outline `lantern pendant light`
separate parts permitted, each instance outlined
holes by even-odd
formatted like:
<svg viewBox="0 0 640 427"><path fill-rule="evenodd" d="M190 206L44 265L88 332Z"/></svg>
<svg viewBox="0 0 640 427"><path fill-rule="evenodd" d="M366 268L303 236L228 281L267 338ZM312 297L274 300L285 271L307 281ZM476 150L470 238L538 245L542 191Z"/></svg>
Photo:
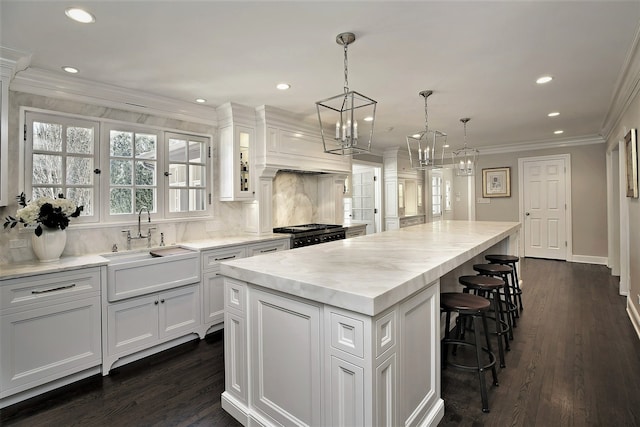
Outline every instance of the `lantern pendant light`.
<svg viewBox="0 0 640 427"><path fill-rule="evenodd" d="M443 167L444 162L444 148L446 144L447 135L443 132L429 129L428 118L428 97L434 92L430 90L420 91L419 95L424 97L425 107L425 129L412 135L406 137L410 161L412 169L423 170Z"/></svg>
<svg viewBox="0 0 640 427"><path fill-rule="evenodd" d="M336 42L344 47L344 90L341 94L316 102L317 111L324 151L331 154L342 155L351 155L366 152L370 152L374 126L376 108L377 102L370 98L355 91L350 91L348 85L348 45L354 42L356 38L352 32L340 33L336 38Z"/></svg>
<svg viewBox="0 0 640 427"><path fill-rule="evenodd" d="M461 118L460 120L464 126L464 147L458 150L454 150L452 153L453 167L457 176L474 176L476 166L479 156L479 151L476 149L467 147L467 133L466 128L467 124L470 120L470 118Z"/></svg>

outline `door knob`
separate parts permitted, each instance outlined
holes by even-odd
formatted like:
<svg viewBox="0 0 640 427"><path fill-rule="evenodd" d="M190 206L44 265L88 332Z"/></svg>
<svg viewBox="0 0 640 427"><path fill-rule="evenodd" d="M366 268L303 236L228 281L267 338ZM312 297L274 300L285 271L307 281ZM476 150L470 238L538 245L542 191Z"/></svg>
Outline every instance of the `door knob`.
<svg viewBox="0 0 640 427"><path fill-rule="evenodd" d="M527 211L525 215L528 216L531 214L528 212Z"/></svg>

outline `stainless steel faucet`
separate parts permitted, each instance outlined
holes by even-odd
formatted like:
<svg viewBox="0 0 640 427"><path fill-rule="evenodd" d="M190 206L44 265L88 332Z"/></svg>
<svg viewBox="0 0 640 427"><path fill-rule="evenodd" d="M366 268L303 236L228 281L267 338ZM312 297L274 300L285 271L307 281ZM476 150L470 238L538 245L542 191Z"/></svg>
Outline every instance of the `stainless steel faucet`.
<svg viewBox="0 0 640 427"><path fill-rule="evenodd" d="M127 243L127 249L130 250L131 248L131 239L147 239L147 247L151 247L151 243L152 231L156 229L156 227L148 227L147 235L143 235L141 231L141 216L143 211L147 211L148 218L148 222L151 223L150 213L149 208L142 206L138 213L138 231L136 236L132 236L130 230L122 230L123 233L126 233Z"/></svg>

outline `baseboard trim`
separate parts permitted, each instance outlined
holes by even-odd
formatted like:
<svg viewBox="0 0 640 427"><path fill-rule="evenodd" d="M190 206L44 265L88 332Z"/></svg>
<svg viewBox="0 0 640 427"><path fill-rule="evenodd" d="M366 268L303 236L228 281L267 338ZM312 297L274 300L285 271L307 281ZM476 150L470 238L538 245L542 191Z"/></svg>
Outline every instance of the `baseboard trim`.
<svg viewBox="0 0 640 427"><path fill-rule="evenodd" d="M606 267L608 264L608 257L602 257L582 255L576 255L574 254L571 258L571 262L591 264L605 265Z"/></svg>
<svg viewBox="0 0 640 427"><path fill-rule="evenodd" d="M627 312L638 337L640 340L640 315L628 298L627 299Z"/></svg>

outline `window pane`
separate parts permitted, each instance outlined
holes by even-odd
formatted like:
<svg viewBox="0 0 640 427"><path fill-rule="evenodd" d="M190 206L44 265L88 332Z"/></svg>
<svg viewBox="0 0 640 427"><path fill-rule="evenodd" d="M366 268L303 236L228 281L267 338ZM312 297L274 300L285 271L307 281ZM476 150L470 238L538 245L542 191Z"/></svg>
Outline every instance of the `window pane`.
<svg viewBox="0 0 640 427"><path fill-rule="evenodd" d="M75 157L67 157L67 162L66 181L67 185L81 184L90 185L93 183L93 158Z"/></svg>
<svg viewBox="0 0 640 427"><path fill-rule="evenodd" d="M81 212L81 216L91 216L94 214L93 197L93 189L89 188L69 188L66 197L71 200L75 202L77 206L83 206L83 211Z"/></svg>
<svg viewBox="0 0 640 427"><path fill-rule="evenodd" d="M169 162L187 162L186 152L187 142L184 140L173 139L169 139Z"/></svg>
<svg viewBox="0 0 640 427"><path fill-rule="evenodd" d="M34 200L42 197L46 197L57 198L58 194L62 193L62 188L58 187L33 187L32 190L32 200Z"/></svg>
<svg viewBox="0 0 640 427"><path fill-rule="evenodd" d="M206 144L200 142L194 141L189 141L189 161L193 163L204 163L204 159L206 158L205 150L206 148Z"/></svg>
<svg viewBox="0 0 640 427"><path fill-rule="evenodd" d="M67 127L67 153L89 154L93 153L94 140L93 135L93 128L73 127Z"/></svg>
<svg viewBox="0 0 640 427"><path fill-rule="evenodd" d="M62 151L62 125L50 123L43 123L34 121L33 124L33 143L32 141L33 150L37 150L58 152Z"/></svg>
<svg viewBox="0 0 640 427"><path fill-rule="evenodd" d="M110 191L110 214L132 214L132 190L127 188L112 188Z"/></svg>
<svg viewBox="0 0 640 427"><path fill-rule="evenodd" d="M188 199L188 190L184 189L169 189L169 206L170 212L184 212L188 211L189 206Z"/></svg>
<svg viewBox="0 0 640 427"><path fill-rule="evenodd" d="M62 184L62 157L57 155L33 154L33 184Z"/></svg>
<svg viewBox="0 0 640 427"><path fill-rule="evenodd" d="M187 175L187 170L186 165L176 164L172 164L170 167L169 184L172 186L186 186Z"/></svg>
<svg viewBox="0 0 640 427"><path fill-rule="evenodd" d="M126 160L110 160L110 180L111 184L118 185L132 185L132 161Z"/></svg>
<svg viewBox="0 0 640 427"><path fill-rule="evenodd" d="M115 131L111 130L110 133L110 156L131 157L133 152L133 133L129 132Z"/></svg>
<svg viewBox="0 0 640 427"><path fill-rule="evenodd" d="M193 166L189 166L189 186L196 187L204 187L205 183L204 177L205 171L205 166L195 166L191 165Z"/></svg>
<svg viewBox="0 0 640 427"><path fill-rule="evenodd" d="M190 207L190 211L201 211L205 210L206 191L199 189L193 189L189 191L191 200Z"/></svg>
<svg viewBox="0 0 640 427"><path fill-rule="evenodd" d="M140 212L140 209L145 208L152 212L156 212L155 205L155 189L136 189L135 212Z"/></svg>
<svg viewBox="0 0 640 427"><path fill-rule="evenodd" d="M148 186L155 185L156 179L156 161L136 161L135 164L135 181L136 185L143 185Z"/></svg>
<svg viewBox="0 0 640 427"><path fill-rule="evenodd" d="M149 159L156 159L156 135L140 134L136 134L135 150L135 154L136 158Z"/></svg>

